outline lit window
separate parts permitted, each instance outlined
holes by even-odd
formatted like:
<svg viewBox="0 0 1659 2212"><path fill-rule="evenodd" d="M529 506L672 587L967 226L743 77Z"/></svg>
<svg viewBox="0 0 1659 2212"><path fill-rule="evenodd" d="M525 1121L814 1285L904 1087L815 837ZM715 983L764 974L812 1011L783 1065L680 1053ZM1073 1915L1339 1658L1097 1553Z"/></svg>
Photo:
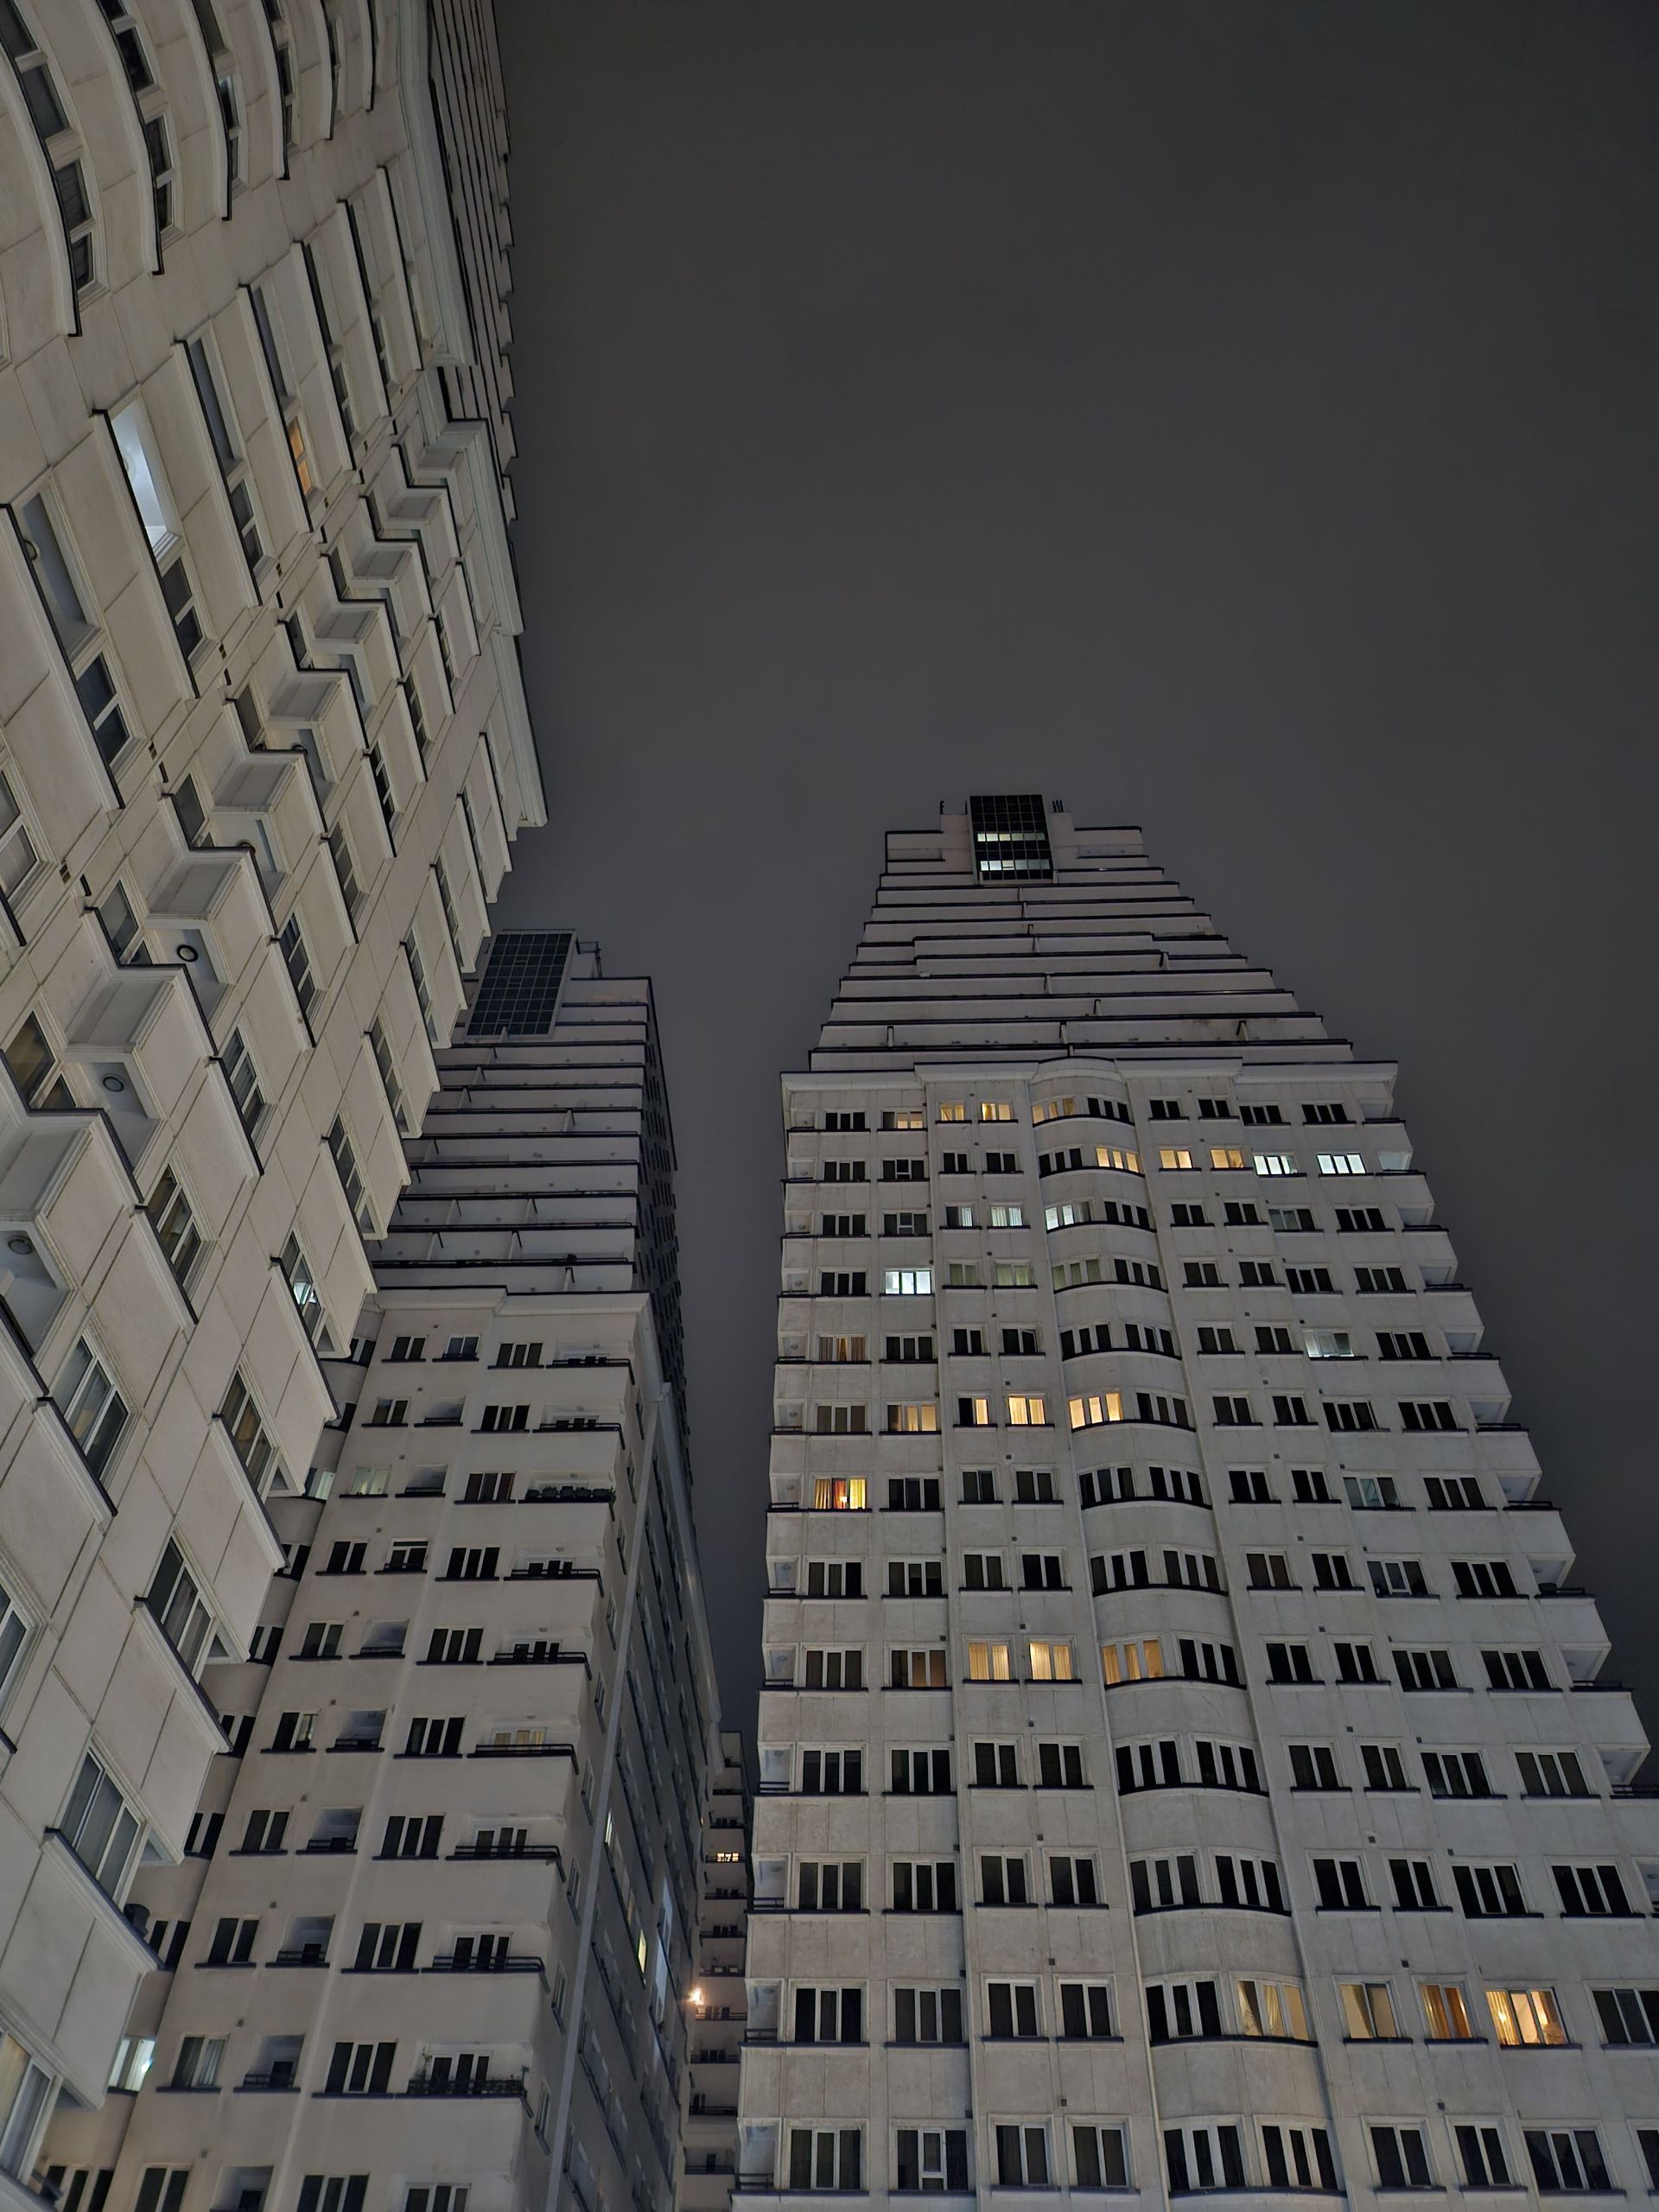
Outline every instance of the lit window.
<svg viewBox="0 0 1659 2212"><path fill-rule="evenodd" d="M968 1647L969 1678L974 1681L1009 1681L1011 1677L1009 1646L1005 1643L970 1641Z"/></svg>
<svg viewBox="0 0 1659 2212"><path fill-rule="evenodd" d="M1194 1165L1190 1150L1179 1147L1163 1147L1160 1149L1159 1160L1160 1167L1166 1170L1178 1171L1191 1170Z"/></svg>
<svg viewBox="0 0 1659 2212"><path fill-rule="evenodd" d="M1077 1679L1071 1647L1069 1643L1033 1641L1028 1645L1029 1678L1033 1681L1070 1681Z"/></svg>
<svg viewBox="0 0 1659 2212"><path fill-rule="evenodd" d="M817 1510L865 1510L867 1504L867 1480L863 1478L817 1478L814 1488L814 1509Z"/></svg>
<svg viewBox="0 0 1659 2212"><path fill-rule="evenodd" d="M1422 1984L1421 1993L1430 2040L1468 2041L1475 2037L1465 1992L1459 1984Z"/></svg>
<svg viewBox="0 0 1659 2212"><path fill-rule="evenodd" d="M1139 1175L1141 1171L1138 1153L1105 1145L1097 1145L1096 1148L1096 1165Z"/></svg>
<svg viewBox="0 0 1659 2212"><path fill-rule="evenodd" d="M1255 1171L1259 1177L1283 1177L1294 1176L1298 1172L1294 1156L1285 1153L1265 1154L1258 1153L1253 1155Z"/></svg>
<svg viewBox="0 0 1659 2212"><path fill-rule="evenodd" d="M1009 1395L1007 1399L1007 1418L1011 1426L1047 1426L1048 1422L1045 1397L1034 1394Z"/></svg>
<svg viewBox="0 0 1659 2212"><path fill-rule="evenodd" d="M1386 1983L1345 1982L1338 1986L1346 2035L1353 2040L1395 2040L1398 2031L1389 1987Z"/></svg>
<svg viewBox="0 0 1659 2212"><path fill-rule="evenodd" d="M1123 1419L1121 1394L1115 1392L1075 1396L1068 1398L1068 1412L1071 1428L1075 1431L1095 1426L1118 1422Z"/></svg>
<svg viewBox="0 0 1659 2212"><path fill-rule="evenodd" d="M1521 1989L1487 1988L1486 1995L1497 2042L1506 2047L1565 2045L1568 2040L1553 1989L1545 1988Z"/></svg>
<svg viewBox="0 0 1659 2212"><path fill-rule="evenodd" d="M1119 1644L1105 1644L1101 1647L1103 1680L1106 1686L1163 1678L1164 1671L1160 1639L1151 1637Z"/></svg>
<svg viewBox="0 0 1659 2212"><path fill-rule="evenodd" d="M946 1102L941 1103L938 1112L939 1121L945 1122L963 1122L968 1119L967 1108L964 1102Z"/></svg>

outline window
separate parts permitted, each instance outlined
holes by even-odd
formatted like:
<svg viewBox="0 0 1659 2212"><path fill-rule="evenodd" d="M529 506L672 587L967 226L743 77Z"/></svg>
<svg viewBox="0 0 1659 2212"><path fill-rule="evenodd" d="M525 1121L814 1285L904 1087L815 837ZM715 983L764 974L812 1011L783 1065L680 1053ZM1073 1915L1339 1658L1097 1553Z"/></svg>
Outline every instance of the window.
<svg viewBox="0 0 1659 2212"><path fill-rule="evenodd" d="M0 2171L22 2183L30 2174L38 2138L54 2102L55 2078L16 2037L0 2031ZM143 2081L143 2068L134 2088ZM147 2047L153 2053L153 2041Z"/></svg>
<svg viewBox="0 0 1659 2212"><path fill-rule="evenodd" d="M943 1688L947 1687L946 1656L943 1648L912 1649L894 1649L891 1655L890 1683L895 1688ZM855 1688L860 1685L855 1681L841 1685L827 1681L820 1686ZM855 1662L853 1670L856 1674L861 1654L849 1653L846 1657ZM820 1687L812 1682L810 1653L807 1688Z"/></svg>
<svg viewBox="0 0 1659 2212"><path fill-rule="evenodd" d="M1394 1477L1370 1475L1360 1476L1343 1475L1344 1500L1352 1509L1363 1510L1391 1510L1401 1509L1397 1488Z"/></svg>
<svg viewBox="0 0 1659 2212"><path fill-rule="evenodd" d="M1368 1563L1370 1577L1375 1595L1384 1598L1414 1598L1428 1595L1428 1590L1421 1561L1414 1559L1372 1559Z"/></svg>
<svg viewBox="0 0 1659 2212"><path fill-rule="evenodd" d="M888 1433L932 1433L938 1430L938 1409L936 1404L925 1402L888 1403L886 1409L886 1427ZM984 1401L973 1402L982 1406Z"/></svg>
<svg viewBox="0 0 1659 2212"><path fill-rule="evenodd" d="M1606 2043L1611 2045L1650 2045L1659 2042L1659 1988L1610 1987L1594 1989L1592 1993Z"/></svg>
<svg viewBox="0 0 1659 2212"><path fill-rule="evenodd" d="M893 1862L892 1909L896 1912L954 1913L957 1909L957 1869L951 1861L920 1861L896 1860Z"/></svg>
<svg viewBox="0 0 1659 2212"><path fill-rule="evenodd" d="M1540 1652L1529 1649L1514 1650L1484 1650L1481 1655L1491 1688L1497 1690L1548 1689L1554 1687Z"/></svg>
<svg viewBox="0 0 1659 2212"><path fill-rule="evenodd" d="M1344 1982L1338 1985L1346 2037L1354 2041L1399 2039L1399 2029L1388 1983Z"/></svg>
<svg viewBox="0 0 1659 2212"><path fill-rule="evenodd" d="M135 2212L180 2212L191 2171L191 2168L171 2169L152 2166L143 2170L135 2202Z"/></svg>
<svg viewBox="0 0 1659 2212"><path fill-rule="evenodd" d="M1433 2184L1423 2130L1414 2126L1374 2126L1369 2130L1380 2189L1428 2188Z"/></svg>
<svg viewBox="0 0 1659 2212"><path fill-rule="evenodd" d="M863 2040L863 1994L861 1986L798 1987L794 1993L793 2040L799 2044L861 2044Z"/></svg>
<svg viewBox="0 0 1659 2212"><path fill-rule="evenodd" d="M1353 1910L1368 1909L1369 1904L1362 1864L1357 1859L1316 1857L1311 1861L1320 1910Z"/></svg>
<svg viewBox="0 0 1659 2212"><path fill-rule="evenodd" d="M1077 1789L1086 1787L1082 1745L1076 1743L1042 1741L1038 1744L1037 1787Z"/></svg>
<svg viewBox="0 0 1659 2212"><path fill-rule="evenodd" d="M103 1476L127 1427L128 1408L85 1338L78 1340L60 1373L52 1395L67 1427L94 1477Z"/></svg>
<svg viewBox="0 0 1659 2212"><path fill-rule="evenodd" d="M265 1103L253 1065L238 1031L232 1031L219 1060L245 1133L251 1141L264 1114Z"/></svg>
<svg viewBox="0 0 1659 2212"><path fill-rule="evenodd" d="M296 2212L364 2212L368 2183L367 2175L327 2175L306 2174L302 2180ZM161 2212L174 2212L174 2207L161 2207Z"/></svg>
<svg viewBox="0 0 1659 2212"><path fill-rule="evenodd" d="M883 1286L884 1294L893 1296L931 1295L933 1287L933 1273L931 1268L893 1268L884 1271Z"/></svg>
<svg viewBox="0 0 1659 2212"><path fill-rule="evenodd" d="M793 2190L859 2190L861 2186L861 2129L856 2126L838 2129L791 2126L788 2186Z"/></svg>
<svg viewBox="0 0 1659 2212"><path fill-rule="evenodd" d="M299 916L296 911L291 915L279 934L280 948L302 1014L307 1014L318 994Z"/></svg>
<svg viewBox="0 0 1659 2212"><path fill-rule="evenodd" d="M135 1854L141 1831L141 1820L97 1757L89 1751L85 1756L60 1826L60 1834L97 1883L118 1902L120 1891Z"/></svg>
<svg viewBox="0 0 1659 2212"><path fill-rule="evenodd" d="M12 898L21 891L39 865L39 856L8 779L0 773L0 893Z"/></svg>
<svg viewBox="0 0 1659 2212"><path fill-rule="evenodd" d="M863 1872L861 1861L802 1861L798 1869L798 1901L800 1910L856 1911L862 1910Z"/></svg>
<svg viewBox="0 0 1659 2212"><path fill-rule="evenodd" d="M1480 1753L1471 1751L1423 1752L1423 1766L1431 1796L1440 1798L1485 1797L1493 1795Z"/></svg>
<svg viewBox="0 0 1659 2212"><path fill-rule="evenodd" d="M1118 1422L1124 1419L1121 1395L1116 1391L1101 1394L1084 1395L1068 1397L1068 1416L1070 1427L1073 1431Z"/></svg>
<svg viewBox="0 0 1659 2212"><path fill-rule="evenodd" d="M865 1478L815 1478L813 1507L815 1510L862 1511L867 1510L867 1481Z"/></svg>
<svg viewBox="0 0 1659 2212"><path fill-rule="evenodd" d="M1396 1649L1393 1656L1401 1689L1408 1691L1426 1691L1456 1688L1458 1685L1449 1652L1444 1649Z"/></svg>
<svg viewBox="0 0 1659 2212"><path fill-rule="evenodd" d="M1294 1744L1289 1746L1294 1788L1308 1789L1335 1790L1342 1787L1332 1747L1321 1744Z"/></svg>
<svg viewBox="0 0 1659 2212"><path fill-rule="evenodd" d="M991 1980L987 1984L987 2009L988 2033L991 2037L1038 2037L1039 2033L1037 1989L1035 1982Z"/></svg>
<svg viewBox="0 0 1659 2212"><path fill-rule="evenodd" d="M1475 2034L1464 1990L1459 1983L1421 1985L1421 1993L1429 2040L1466 2041L1474 2039Z"/></svg>
<svg viewBox="0 0 1659 2212"><path fill-rule="evenodd" d="M1568 2193L1592 2190L1610 2190L1614 2187L1593 2128L1526 2128L1522 2133L1535 2184L1541 2191Z"/></svg>
<svg viewBox="0 0 1659 2212"><path fill-rule="evenodd" d="M1240 2128L1235 2124L1200 2123L1165 2129L1163 2135L1165 2158L1172 2195L1222 2188L1242 2189L1247 2185Z"/></svg>
<svg viewBox="0 0 1659 2212"><path fill-rule="evenodd" d="M801 1792L804 1795L862 1795L862 1749L812 1749L803 1750L801 1769Z"/></svg>
<svg viewBox="0 0 1659 2212"><path fill-rule="evenodd" d="M1523 1793L1529 1796L1583 1797L1593 1795L1577 1755L1571 1751L1522 1751L1516 1754Z"/></svg>
<svg viewBox="0 0 1659 2212"><path fill-rule="evenodd" d="M1103 1682L1108 1687L1161 1678L1165 1673L1160 1638L1148 1637L1116 1644L1104 1644L1101 1647Z"/></svg>
<svg viewBox="0 0 1659 2212"><path fill-rule="evenodd" d="M1031 1641L1028 1645L1029 1679L1033 1681L1072 1681L1077 1680L1072 1648L1067 1642Z"/></svg>
<svg viewBox="0 0 1659 2212"><path fill-rule="evenodd" d="M175 1541L169 1537L143 1603L193 1678L200 1662L213 1656L208 1644L213 1628L213 1615Z"/></svg>
<svg viewBox="0 0 1659 2212"><path fill-rule="evenodd" d="M1294 1982L1238 1980L1235 1987L1241 2031L1245 2036L1306 2041L1310 2036L1303 1993L1299 1985Z"/></svg>
<svg viewBox="0 0 1659 2212"><path fill-rule="evenodd" d="M210 2089L217 2087L226 2041L225 2037L209 2037L189 2036L181 2039L170 2085L175 2089Z"/></svg>
<svg viewBox="0 0 1659 2212"><path fill-rule="evenodd" d="M1155 2044L1180 2040L1217 2037L1223 2034L1218 1984L1211 1979L1148 1984L1146 1993L1149 2040Z"/></svg>
<svg viewBox="0 0 1659 2212"><path fill-rule="evenodd" d="M899 1987L894 1990L894 2041L901 2044L960 2044L963 2040L961 1992L953 1986L942 1987Z"/></svg>
<svg viewBox="0 0 1659 2212"><path fill-rule="evenodd" d="M1026 1862L1022 1854L982 1853L979 1861L981 1903L990 1905L1023 1906L1031 1902L1027 1884Z"/></svg>
<svg viewBox="0 0 1659 2212"><path fill-rule="evenodd" d="M1046 1468L1020 1468L1015 1471L1015 1503L1053 1503L1058 1502L1052 1471Z"/></svg>
<svg viewBox="0 0 1659 2212"><path fill-rule="evenodd" d="M1005 2187L1047 2187L1049 2180L1048 2139L1046 2124L996 2124L993 2130L998 2185Z"/></svg>
<svg viewBox="0 0 1659 2212"><path fill-rule="evenodd" d="M1431 1864L1426 1859L1392 1858L1388 1861L1396 1910L1432 1910L1440 1908Z"/></svg>
<svg viewBox="0 0 1659 2212"><path fill-rule="evenodd" d="M1007 1398L1007 1417L1010 1426L1048 1426L1048 1419L1045 1397L1030 1394L1009 1394Z"/></svg>
<svg viewBox="0 0 1659 2212"><path fill-rule="evenodd" d="M1114 2033L1109 1986L1103 1982L1092 1983L1063 1980L1058 1985L1061 2036L1067 2039L1109 2039Z"/></svg>
<svg viewBox="0 0 1659 2212"><path fill-rule="evenodd" d="M1403 1427L1408 1432L1440 1432L1455 1431L1459 1426L1452 1408L1449 1402L1401 1402L1400 1409Z"/></svg>
<svg viewBox="0 0 1659 2212"><path fill-rule="evenodd" d="M1454 2123L1452 2130L1464 2185L1470 2189L1508 2189L1514 2179L1504 2147L1503 2129L1497 2123Z"/></svg>
<svg viewBox="0 0 1659 2212"><path fill-rule="evenodd" d="M1631 1911L1621 1875L1612 1864L1580 1866L1555 1865L1551 1869L1565 1916L1630 1916Z"/></svg>
<svg viewBox="0 0 1659 2212"><path fill-rule="evenodd" d="M1010 1649L1007 1643L971 1640L968 1647L968 1678L971 1681L1005 1681L1011 1679Z"/></svg>
<svg viewBox="0 0 1659 2212"><path fill-rule="evenodd" d="M963 1587L971 1590L1001 1590L1008 1586L1004 1570L1004 1562L1001 1554L975 1552L963 1554Z"/></svg>
<svg viewBox="0 0 1659 2212"><path fill-rule="evenodd" d="M965 2128L900 2128L895 2134L895 2185L898 2191L966 2191L968 2188L968 2136Z"/></svg>
<svg viewBox="0 0 1659 2212"><path fill-rule="evenodd" d="M225 397L208 340L200 337L188 340L187 351L191 373L250 575L255 576L265 561L265 550L253 500L251 478L236 433L234 413Z"/></svg>
<svg viewBox="0 0 1659 2212"><path fill-rule="evenodd" d="M1395 1745L1363 1744L1360 1748L1368 1790L1403 1791L1410 1788L1401 1751Z"/></svg>
<svg viewBox="0 0 1659 2212"><path fill-rule="evenodd" d="M1468 1918L1524 1916L1526 1906L1516 1867L1507 1864L1459 1865L1453 1867L1453 1880L1461 1909Z"/></svg>
<svg viewBox="0 0 1659 2212"><path fill-rule="evenodd" d="M1499 1989L1488 1987L1486 1997L1497 2043L1507 2047L1535 2046L1564 2046L1568 2040L1554 1991L1548 1988Z"/></svg>
<svg viewBox="0 0 1659 2212"><path fill-rule="evenodd" d="M305 1336L315 1346L325 1334L323 1308L315 1274L294 1233L289 1234L277 1264L289 1289Z"/></svg>
<svg viewBox="0 0 1659 2212"><path fill-rule="evenodd" d="M190 1206L170 1167L164 1168L144 1208L173 1274L181 1287L185 1287L194 1265L202 1249L202 1241Z"/></svg>
<svg viewBox="0 0 1659 2212"><path fill-rule="evenodd" d="M1426 1501L1431 1510L1477 1510L1484 1509L1485 1502L1478 1478L1471 1477L1431 1477L1425 1478Z"/></svg>
<svg viewBox="0 0 1659 2212"><path fill-rule="evenodd" d="M1072 1907L1089 1907L1099 1904L1098 1883L1095 1864L1090 1857L1059 1855L1049 1859L1050 1902L1054 1904Z"/></svg>
<svg viewBox="0 0 1659 2212"><path fill-rule="evenodd" d="M1161 1169L1174 1172L1190 1171L1193 1166L1193 1159L1190 1150L1181 1147L1161 1147L1159 1154L1159 1163Z"/></svg>

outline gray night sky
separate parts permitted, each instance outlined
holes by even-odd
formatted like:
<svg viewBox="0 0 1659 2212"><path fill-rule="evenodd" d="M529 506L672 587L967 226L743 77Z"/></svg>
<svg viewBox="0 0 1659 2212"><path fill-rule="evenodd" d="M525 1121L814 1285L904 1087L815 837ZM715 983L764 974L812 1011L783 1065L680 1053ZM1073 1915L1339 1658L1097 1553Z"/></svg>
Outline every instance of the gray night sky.
<svg viewBox="0 0 1659 2212"><path fill-rule="evenodd" d="M1659 1722L1659 1488L1653 1468L1655 997L1652 983L1659 495L1659 15L1650 4L1114 4L497 0L512 112L518 531L527 683L546 770L551 827L519 848L498 919L598 937L610 971L654 976L677 1129L698 1518L729 1718L748 1723L756 1675L781 1162L777 1071L802 1065L871 896L887 828L925 825L971 789L1041 788L1088 823L1128 821L1230 935L1366 1053L1402 1062L1401 1100L1440 1210L1615 1638L1614 1664Z"/></svg>

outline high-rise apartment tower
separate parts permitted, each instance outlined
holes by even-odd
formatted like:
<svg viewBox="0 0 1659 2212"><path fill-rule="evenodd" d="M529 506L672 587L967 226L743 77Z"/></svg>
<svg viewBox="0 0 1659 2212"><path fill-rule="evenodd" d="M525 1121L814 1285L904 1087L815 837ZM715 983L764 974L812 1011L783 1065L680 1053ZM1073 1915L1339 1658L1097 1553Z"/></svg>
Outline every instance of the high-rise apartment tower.
<svg viewBox="0 0 1659 2212"><path fill-rule="evenodd" d="M787 1158L741 2152L741 2185L767 2202L839 2190L876 2202L921 2190L1017 2205L1060 2190L1138 2202L1491 2201L1659 2189L1659 1821L1632 1780L1646 1746L1628 1696L1599 1679L1607 1643L1538 1471L1393 1103L1393 1067L1360 1058L1228 943L1123 829L1086 830L1034 796L981 798L927 833L892 836L876 904L805 1073L784 1079Z"/></svg>
<svg viewBox="0 0 1659 2212"><path fill-rule="evenodd" d="M496 937L410 1157L412 1179L374 1255L376 1289L348 1357L329 1370L343 1418L323 1439L306 1493L270 1501L284 1556L247 1657L210 1668L203 1687L227 1734L181 1864L139 1877L163 1967L143 1988L103 2112L60 2119L47 2145L54 2186L128 2212L596 2212L601 2205L669 2212L679 2157L709 1793L723 1757L677 1412L678 1308L656 1287L673 1269L672 1147L648 984L602 977L594 950L550 931Z"/></svg>
<svg viewBox="0 0 1659 2212"><path fill-rule="evenodd" d="M517 663L518 613L506 536L505 120L487 7L447 0L0 0L0 2198L29 2183L51 2110L98 2107L140 1981L157 1963L134 1876L177 1865L223 1731L199 1679L210 1659L244 1660L283 1549L274 1521L302 1491L333 1403L326 1364L346 1350L372 1282L364 1241L384 1231L405 1173L400 1138L417 1126L515 834L544 810ZM182 2100L207 2138L213 2108Z"/></svg>

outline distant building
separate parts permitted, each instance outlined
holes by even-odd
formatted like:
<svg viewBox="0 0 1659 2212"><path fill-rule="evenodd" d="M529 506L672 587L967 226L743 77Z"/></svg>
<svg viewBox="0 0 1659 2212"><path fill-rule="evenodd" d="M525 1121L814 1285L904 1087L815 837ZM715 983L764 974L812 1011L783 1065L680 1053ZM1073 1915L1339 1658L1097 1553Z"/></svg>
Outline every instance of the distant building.
<svg viewBox="0 0 1659 2212"><path fill-rule="evenodd" d="M135 2094L55 2128L49 2150L66 2188L109 2174L111 2205L272 2212L514 2212L523 2205L668 2212L678 2160L696 1974L710 1851L741 1847L742 1798L709 1795L724 1787L715 1696L676 1398L678 1308L653 1286L673 1261L672 1150L648 985L602 978L594 951L553 931L497 937L410 1156L411 1180L374 1255L377 1287L349 1358L329 1370L344 1417L325 1439L305 1495L272 1501L284 1562L245 1662L213 1668L206 1682L232 1749L217 1762L181 1864L139 1878L167 1969L147 1984L124 2047Z"/></svg>
<svg viewBox="0 0 1659 2212"><path fill-rule="evenodd" d="M1065 2189L1154 2206L1199 2195L1221 2203L1643 2194L1659 2188L1659 1823L1635 1773L1647 1747L1555 1513L1394 1103L1394 1067L1361 1059L1229 944L1123 829L1086 829L1035 796L980 798L929 831L891 836L876 903L806 1071L783 1079L787 1151L739 2187L760 2204L838 2192L879 2204L925 2192L1026 2206Z"/></svg>
<svg viewBox="0 0 1659 2212"><path fill-rule="evenodd" d="M202 1669L245 1661L274 1570L333 1407L327 1378L373 1286L364 1242L385 1230L405 1175L401 1138L418 1125L516 832L544 817L517 661L519 616L507 543L504 99L486 11L463 0L0 0L0 2196L28 2184L52 2110L97 2110L142 1979L183 1942L177 1923L155 1929L131 1892L199 1877L175 1872L222 1732ZM216 2105L181 2098L191 2133L212 2133ZM130 2075L117 2067L112 2129L131 2107ZM64 2202L88 2202L85 2177L65 2178Z"/></svg>
<svg viewBox="0 0 1659 2212"><path fill-rule="evenodd" d="M735 2180L738 2071L747 2019L746 1939L750 1898L749 1840L753 1810L741 1737L727 1732L721 1738L721 1764L714 1772L703 1843L696 1986L690 2008L691 2044L682 2181L678 2198L681 2212L728 2212Z"/></svg>

